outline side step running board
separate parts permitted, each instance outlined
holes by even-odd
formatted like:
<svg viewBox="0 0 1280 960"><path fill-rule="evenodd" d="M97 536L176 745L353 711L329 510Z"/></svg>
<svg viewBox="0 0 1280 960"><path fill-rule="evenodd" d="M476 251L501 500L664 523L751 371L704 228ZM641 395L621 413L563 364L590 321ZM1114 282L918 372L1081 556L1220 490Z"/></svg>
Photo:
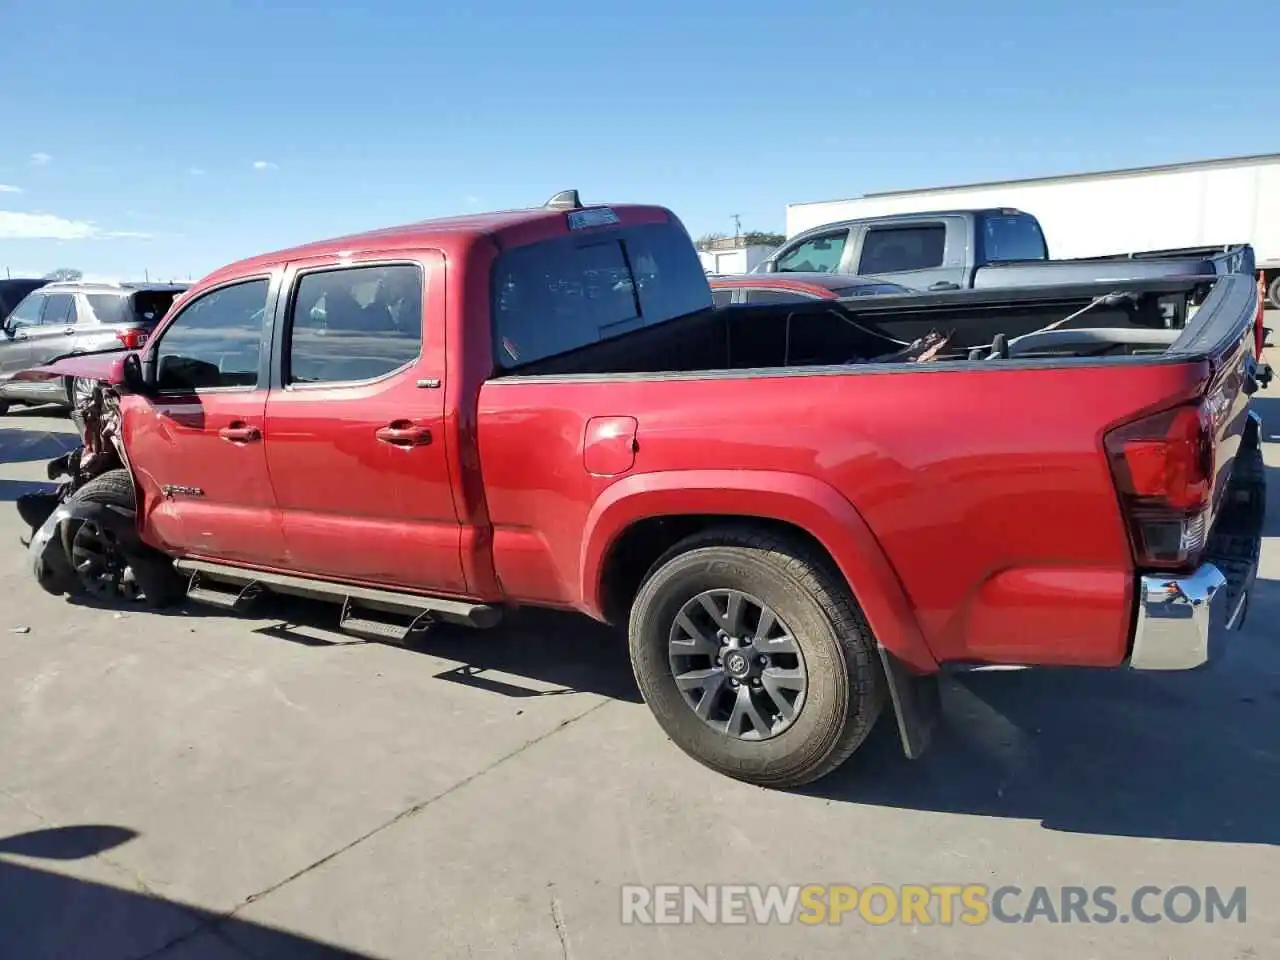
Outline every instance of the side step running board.
<svg viewBox="0 0 1280 960"><path fill-rule="evenodd" d="M338 583L305 577L246 569L202 560L178 559L174 565L177 570L191 576L188 597L235 610L234 602L247 603L262 590L284 594L342 603L344 628L356 632L363 628L380 640L407 636L409 632L424 629L430 619L479 628L494 627L502 618L503 609L499 606ZM407 625L370 614L374 612L408 618Z"/></svg>
<svg viewBox="0 0 1280 960"><path fill-rule="evenodd" d="M234 611L242 611L248 608L261 592L261 588L256 580L241 584L228 584L208 580L199 570L191 573L187 589L187 597L194 601Z"/></svg>

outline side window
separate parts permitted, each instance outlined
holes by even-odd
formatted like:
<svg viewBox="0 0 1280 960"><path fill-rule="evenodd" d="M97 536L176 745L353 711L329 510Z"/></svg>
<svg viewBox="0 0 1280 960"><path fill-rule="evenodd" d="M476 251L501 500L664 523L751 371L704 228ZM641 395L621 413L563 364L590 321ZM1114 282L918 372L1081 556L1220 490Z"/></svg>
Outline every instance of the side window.
<svg viewBox="0 0 1280 960"><path fill-rule="evenodd" d="M733 300L733 289L712 289L712 296L713 305L717 307L726 306L731 304Z"/></svg>
<svg viewBox="0 0 1280 960"><path fill-rule="evenodd" d="M24 298L12 312L7 321L10 326L29 326L39 324L42 310L46 298L44 294L33 293Z"/></svg>
<svg viewBox="0 0 1280 960"><path fill-rule="evenodd" d="M64 326L76 323L75 300L73 294L51 294L46 297L46 301L41 317L41 324L50 326L57 325Z"/></svg>
<svg viewBox="0 0 1280 960"><path fill-rule="evenodd" d="M154 355L157 366L157 385L160 390L183 391L205 388L257 386L268 286L266 278L238 283L214 290L189 303L165 330Z"/></svg>
<svg viewBox="0 0 1280 960"><path fill-rule="evenodd" d="M846 230L836 233L815 237L801 243L776 261L776 272L831 272L836 270L840 263L848 235Z"/></svg>
<svg viewBox="0 0 1280 960"><path fill-rule="evenodd" d="M904 227L871 228L867 231L857 273L869 275L934 268L943 265L946 227L941 223Z"/></svg>
<svg viewBox="0 0 1280 960"><path fill-rule="evenodd" d="M792 303L809 300L816 299L810 295L795 291L760 289L754 289L747 292L746 303L753 304Z"/></svg>
<svg viewBox="0 0 1280 960"><path fill-rule="evenodd" d="M365 381L386 375L414 361L420 355L422 340L423 273L417 265L391 265L334 269L304 274L297 285L287 352L286 383L337 383Z"/></svg>

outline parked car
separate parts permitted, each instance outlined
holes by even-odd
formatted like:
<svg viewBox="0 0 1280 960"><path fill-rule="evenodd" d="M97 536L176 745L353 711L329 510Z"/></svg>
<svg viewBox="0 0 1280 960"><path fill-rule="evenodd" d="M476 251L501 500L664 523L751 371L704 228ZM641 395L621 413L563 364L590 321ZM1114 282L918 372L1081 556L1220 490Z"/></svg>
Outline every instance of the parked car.
<svg viewBox="0 0 1280 960"><path fill-rule="evenodd" d="M1265 501L1259 430L1248 399L1261 384L1251 340L1260 292L1252 276L1223 275L1185 328L1164 329L1154 305L1195 295L1199 277L918 297L870 297L715 309L692 242L677 217L658 205L583 206L572 191L541 208L466 216L330 240L256 257L215 271L182 296L142 350L63 359L22 376L101 380L86 407L86 454L50 466L65 484L49 499L21 498L36 576L49 591L143 596L155 605L186 597L237 611L273 592L332 599L342 631L400 641L440 621L486 628L520 605L571 609L627 629L634 676L657 721L680 748L714 770L765 786L794 786L831 772L861 744L888 703L908 757L928 743L942 665L1003 664L1185 670L1202 665L1243 618L1256 569Z"/></svg>
<svg viewBox="0 0 1280 960"><path fill-rule="evenodd" d="M912 293L910 289L898 284L853 276L821 273L789 273L781 274L722 276L708 278L715 306L793 302L797 300L836 299L848 297Z"/></svg>
<svg viewBox="0 0 1280 960"><path fill-rule="evenodd" d="M5 278L0 280L0 323L4 320L21 301L28 294L49 282L39 278Z"/></svg>
<svg viewBox="0 0 1280 960"><path fill-rule="evenodd" d="M3 333L0 337L0 414L4 414L13 403L32 405L51 403L72 405L77 390L83 398L89 386L70 377L65 381L13 381L13 374L65 355L122 347L139 348L186 284L117 284L70 281L45 283L26 295L3 321Z"/></svg>

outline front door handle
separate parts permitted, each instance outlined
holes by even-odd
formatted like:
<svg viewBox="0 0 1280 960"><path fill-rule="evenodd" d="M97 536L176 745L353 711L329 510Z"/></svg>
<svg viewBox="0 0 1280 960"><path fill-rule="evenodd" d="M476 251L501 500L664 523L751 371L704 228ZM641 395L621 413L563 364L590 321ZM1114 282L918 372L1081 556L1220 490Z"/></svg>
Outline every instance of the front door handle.
<svg viewBox="0 0 1280 960"><path fill-rule="evenodd" d="M64 335L74 335L76 332L75 328L70 326L63 329Z"/></svg>
<svg viewBox="0 0 1280 960"><path fill-rule="evenodd" d="M229 425L218 430L220 438L233 443L244 443L261 440L261 432L258 427L246 424L241 421L234 421Z"/></svg>
<svg viewBox="0 0 1280 960"><path fill-rule="evenodd" d="M945 281L937 281L928 288L931 291L954 290L959 289L959 285L953 282Z"/></svg>
<svg viewBox="0 0 1280 960"><path fill-rule="evenodd" d="M29 337L26 332L19 330L14 333L14 340L25 340Z"/></svg>
<svg viewBox="0 0 1280 960"><path fill-rule="evenodd" d="M377 430L375 435L379 441L402 447L420 446L430 444L432 439L431 432L427 427L414 424L407 420L397 420Z"/></svg>

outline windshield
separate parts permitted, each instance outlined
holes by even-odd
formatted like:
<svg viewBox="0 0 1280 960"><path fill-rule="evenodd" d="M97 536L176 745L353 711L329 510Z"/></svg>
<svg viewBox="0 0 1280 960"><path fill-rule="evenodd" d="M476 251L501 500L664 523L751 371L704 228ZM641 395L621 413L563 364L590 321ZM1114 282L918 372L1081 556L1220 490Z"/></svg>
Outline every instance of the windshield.
<svg viewBox="0 0 1280 960"><path fill-rule="evenodd" d="M1028 214L988 215L983 217L981 236L983 248L982 254L984 262L1042 260L1048 258L1047 246L1040 226L1036 218Z"/></svg>
<svg viewBox="0 0 1280 960"><path fill-rule="evenodd" d="M712 307L710 289L696 252L686 233L678 225L666 223L603 231L542 242L504 252L494 266L492 289L495 355L500 366L509 368L566 352L672 318Z"/></svg>

